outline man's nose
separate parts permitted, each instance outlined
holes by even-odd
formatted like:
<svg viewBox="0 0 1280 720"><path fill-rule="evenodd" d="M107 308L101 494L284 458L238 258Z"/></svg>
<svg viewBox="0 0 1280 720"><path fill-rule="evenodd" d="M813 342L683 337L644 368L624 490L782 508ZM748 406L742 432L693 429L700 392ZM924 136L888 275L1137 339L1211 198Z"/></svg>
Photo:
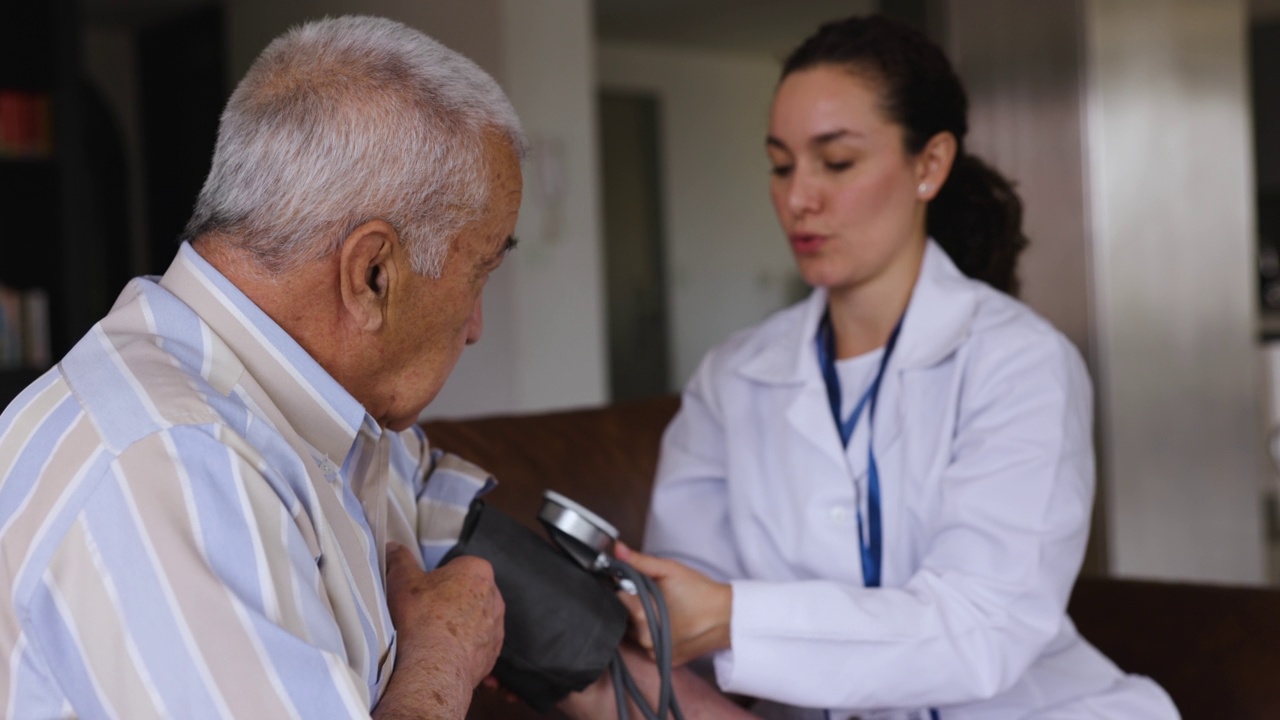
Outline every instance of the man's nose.
<svg viewBox="0 0 1280 720"><path fill-rule="evenodd" d="M482 335L483 325L482 296L477 298L470 316L468 320L466 339L466 344L470 345L479 341Z"/></svg>

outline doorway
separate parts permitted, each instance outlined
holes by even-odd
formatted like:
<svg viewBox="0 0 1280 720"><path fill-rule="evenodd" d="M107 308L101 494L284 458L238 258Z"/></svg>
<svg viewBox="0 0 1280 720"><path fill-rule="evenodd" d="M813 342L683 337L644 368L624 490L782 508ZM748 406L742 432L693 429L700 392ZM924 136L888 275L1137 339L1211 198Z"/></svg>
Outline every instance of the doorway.
<svg viewBox="0 0 1280 720"><path fill-rule="evenodd" d="M613 401L671 393L669 343L660 164L659 103L654 95L608 90L599 95L603 192L610 393Z"/></svg>

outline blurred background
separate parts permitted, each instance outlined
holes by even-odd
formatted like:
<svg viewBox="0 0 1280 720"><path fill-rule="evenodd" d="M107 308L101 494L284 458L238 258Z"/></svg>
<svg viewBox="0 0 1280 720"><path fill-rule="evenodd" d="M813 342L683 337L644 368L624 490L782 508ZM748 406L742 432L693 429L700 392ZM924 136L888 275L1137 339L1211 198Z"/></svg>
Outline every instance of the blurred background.
<svg viewBox="0 0 1280 720"><path fill-rule="evenodd" d="M1077 343L1095 379L1100 488L1087 571L1128 576L1256 584L1280 582L1275 426L1280 422L1280 0L356 0L12 0L0 8L0 406L71 346L107 309L129 276L165 270L209 164L219 112L235 82L270 39L294 23L328 14L367 13L392 17L423 30L477 61L507 89L531 139L517 251L487 286L485 339L471 348L427 415L461 417L589 405L678 391L707 348L804 295L768 202L763 137L780 58L823 20L860 12L882 11L924 29L950 53L971 94L971 148L1018 182L1033 243L1022 264L1023 298Z"/></svg>

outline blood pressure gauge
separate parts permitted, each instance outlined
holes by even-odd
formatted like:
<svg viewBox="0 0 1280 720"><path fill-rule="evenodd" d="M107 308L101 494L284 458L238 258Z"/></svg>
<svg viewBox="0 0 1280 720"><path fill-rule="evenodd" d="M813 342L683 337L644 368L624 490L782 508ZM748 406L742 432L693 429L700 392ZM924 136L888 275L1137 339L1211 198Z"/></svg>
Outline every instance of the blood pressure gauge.
<svg viewBox="0 0 1280 720"><path fill-rule="evenodd" d="M583 506L552 490L546 490L544 494L544 500L538 518L544 525L555 542L586 570L596 572L607 570L610 566L613 547L619 536L617 529L611 524Z"/></svg>

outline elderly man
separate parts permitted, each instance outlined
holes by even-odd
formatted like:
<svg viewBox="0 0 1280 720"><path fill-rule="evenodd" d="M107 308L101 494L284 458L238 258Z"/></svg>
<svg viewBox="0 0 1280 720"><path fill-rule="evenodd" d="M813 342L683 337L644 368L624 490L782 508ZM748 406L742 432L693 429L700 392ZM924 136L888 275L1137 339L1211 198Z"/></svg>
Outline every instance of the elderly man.
<svg viewBox="0 0 1280 720"><path fill-rule="evenodd" d="M354 17L321 21L292 30L269 46L236 89L223 115L213 165L176 258L164 277L134 279L106 318L0 416L0 705L6 717L402 717L463 718L474 687L490 672L501 645L503 605L486 562L464 557L429 572L455 541L470 501L492 481L464 461L432 452L414 421L436 394L466 345L480 339L482 287L510 248L521 195L522 132L512 107L494 81L474 64L415 31L384 19ZM564 705L581 718L608 716L612 696L605 681ZM679 674L695 711L737 711L686 673ZM632 652L642 682L653 682L652 666Z"/></svg>
<svg viewBox="0 0 1280 720"><path fill-rule="evenodd" d="M501 646L503 605L485 562L467 559L424 574L453 542L468 503L486 481L462 462L432 454L414 424L468 344L481 336L481 289L510 247L521 195L522 130L509 103L494 81L471 62L407 27L374 18L342 18L299 27L273 42L238 86L222 118L214 162L178 255L164 277L134 279L111 311L59 364L25 391L0 419L0 544L4 593L0 613L0 703L6 717L369 717L395 716L461 717Z"/></svg>

